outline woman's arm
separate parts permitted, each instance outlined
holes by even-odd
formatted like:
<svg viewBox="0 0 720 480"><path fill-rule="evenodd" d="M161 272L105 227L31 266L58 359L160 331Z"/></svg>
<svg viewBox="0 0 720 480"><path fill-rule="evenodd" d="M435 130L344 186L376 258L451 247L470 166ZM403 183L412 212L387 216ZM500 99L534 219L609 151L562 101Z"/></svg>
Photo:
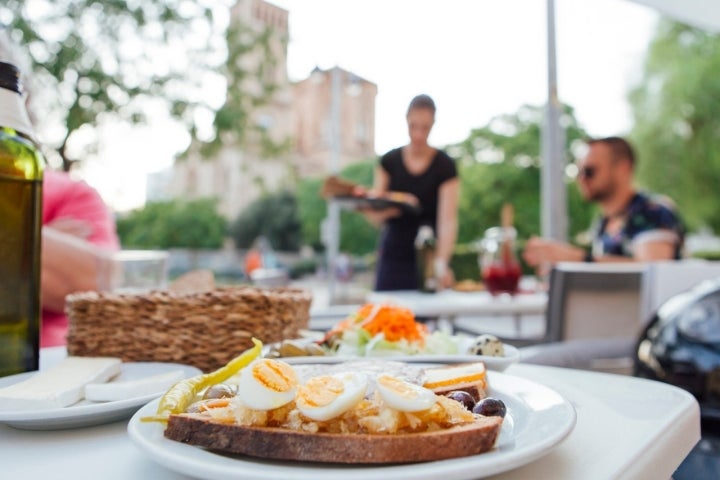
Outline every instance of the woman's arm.
<svg viewBox="0 0 720 480"><path fill-rule="evenodd" d="M106 250L72 234L66 233L49 226L43 226L42 231L41 277L42 304L44 308L57 312L62 312L64 308L66 295L75 292L93 290L97 289L99 268L106 256Z"/></svg>
<svg viewBox="0 0 720 480"><path fill-rule="evenodd" d="M438 276L441 280L444 287L448 287L452 285L453 279L452 272L448 266L451 259L457 238L458 218L459 180L457 176L442 183L439 190L437 232L436 265L436 269Z"/></svg>
<svg viewBox="0 0 720 480"><path fill-rule="evenodd" d="M365 209L359 210L370 223L376 227L380 226L387 220L398 216L402 214L401 208L392 207L394 208L386 208L381 210ZM389 174L382 167L378 166L375 169L373 187L372 191L370 193L371 196L381 196L388 192L390 181Z"/></svg>

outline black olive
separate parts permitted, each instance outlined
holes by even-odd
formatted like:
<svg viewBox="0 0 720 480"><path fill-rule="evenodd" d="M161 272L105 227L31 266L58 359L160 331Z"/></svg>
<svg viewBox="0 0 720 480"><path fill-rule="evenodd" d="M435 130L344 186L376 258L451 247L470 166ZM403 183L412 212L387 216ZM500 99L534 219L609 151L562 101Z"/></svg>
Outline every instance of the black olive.
<svg viewBox="0 0 720 480"><path fill-rule="evenodd" d="M447 397L457 401L463 404L463 405L467 410L472 411L475 405L475 400L472 395L467 392L460 390L455 390L457 391L452 391L446 395Z"/></svg>
<svg viewBox="0 0 720 480"><path fill-rule="evenodd" d="M481 400L476 404L472 410L473 413L478 414L485 416L496 416L505 417L507 409L503 401L492 397L488 397Z"/></svg>

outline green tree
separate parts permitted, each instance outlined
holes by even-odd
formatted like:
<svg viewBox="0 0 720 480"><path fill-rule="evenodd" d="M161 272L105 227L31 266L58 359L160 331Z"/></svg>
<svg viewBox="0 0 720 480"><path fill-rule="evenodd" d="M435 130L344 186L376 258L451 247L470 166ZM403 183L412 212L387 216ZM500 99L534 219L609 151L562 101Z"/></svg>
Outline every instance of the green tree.
<svg viewBox="0 0 720 480"><path fill-rule="evenodd" d="M274 95L283 87L277 79L284 76L277 73L278 69L283 69L286 65L279 65L276 50L286 50L288 41L287 35L279 33L271 27L256 30L235 17L226 33L227 59L220 70L226 80L228 87L225 102L215 113L213 124L214 131L211 139L204 142L200 141L200 154L205 158L210 158L217 154L223 145L228 144L257 147L258 154L263 157L276 157L288 152L292 144L290 138L274 139L269 134L268 123L276 120L268 117L264 120L257 116L257 112L272 101Z"/></svg>
<svg viewBox="0 0 720 480"><path fill-rule="evenodd" d="M84 153L98 151L97 129L104 124L120 121L136 124L147 122L148 112L165 110L171 117L183 124L203 157L212 157L224 143L239 145L250 135L263 156L276 156L288 151L290 139L271 139L266 124L252 114L261 106L267 104L277 89L277 56L271 39L279 37L270 28L259 31L234 18L224 37L215 13L227 8L227 3L219 0L199 0L192 2L181 0L58 0L51 3L44 0L8 0L0 5L0 19L8 20L11 37L28 52L32 71L29 77L36 86L33 104L44 114L38 118L64 119L65 129L48 144L56 149L66 171L76 160L71 147L76 137L89 144ZM208 92L210 87L223 80L229 85L224 103L218 110ZM214 113L212 131L207 132L201 121ZM287 48L287 35L280 37L281 48Z"/></svg>
<svg viewBox="0 0 720 480"><path fill-rule="evenodd" d="M27 52L32 72L26 72L35 86L34 102L40 123L47 118L64 127L48 146L56 148L66 171L77 158L71 158L71 145L76 134L87 141L102 123L119 120L135 124L145 122L149 104L156 100L193 132L198 112L212 108L200 99L208 97L200 93L208 87L203 80L222 63L224 50L213 10L219 4L213 0L200 0L192 2L177 0L6 0L0 3L0 21L7 23L11 38ZM96 139L83 152L98 148Z"/></svg>
<svg viewBox="0 0 720 480"><path fill-rule="evenodd" d="M217 212L217 201L210 199L202 199L193 201L152 202L147 204L143 209L136 210L117 220L117 228L123 247L128 248L154 248L167 249L171 248L214 249L221 247L226 233L227 221Z"/></svg>
<svg viewBox="0 0 720 480"><path fill-rule="evenodd" d="M363 215L357 212L346 210L341 211L341 220L340 251L346 252L358 255L363 255L374 252L376 248L378 239L378 229L367 221ZM374 169L377 163L376 158L355 163L344 168L341 172L341 176L355 183L367 186L371 186L373 181Z"/></svg>
<svg viewBox="0 0 720 480"><path fill-rule="evenodd" d="M691 229L706 225L716 230L720 229L720 208L716 202L707 200L717 197L717 187L720 183L720 147L717 140L720 129L720 107L717 101L720 96L720 37L676 23L661 22L647 53L642 80L629 96L635 121L631 136L638 150L638 176L641 186L667 195L675 200L684 219Z"/></svg>
<svg viewBox="0 0 720 480"><path fill-rule="evenodd" d="M448 152L458 160L461 182L459 243L467 243L481 238L485 229L500 224L500 209L505 202L513 203L515 212L515 226L518 231L518 238L522 240L540 233L540 142L543 107L525 106L520 108L517 112L496 117L485 126L473 130L466 140L457 145L448 147ZM574 185L568 185L568 202L569 232L572 238L588 228L594 209L591 205L583 201ZM578 123L570 106L564 106L562 120L566 130L566 157L570 163L573 157L571 151L573 145L588 136Z"/></svg>
<svg viewBox="0 0 720 480"><path fill-rule="evenodd" d="M318 178L306 178L300 180L297 191L303 242L317 250L323 250L324 246L321 238L321 226L323 221L327 216L327 205L325 199L321 198L320 192L323 180ZM376 248L378 234L377 229L367 222L361 214L352 211L342 210L341 215L340 250L346 252L358 255L362 255L372 252ZM338 175L354 183L371 186L376 160L363 160L347 166Z"/></svg>
<svg viewBox="0 0 720 480"><path fill-rule="evenodd" d="M284 251L298 251L301 245L301 227L297 200L294 193L287 191L282 191L277 193L265 195L248 206L233 223L230 229L230 233L237 246L243 248L249 248L257 237L263 236L267 238L274 249Z"/></svg>
<svg viewBox="0 0 720 480"><path fill-rule="evenodd" d="M322 243L320 228L321 224L327 213L325 200L321 197L320 192L323 180L320 178L304 178L299 181L297 189L297 195L299 219L301 224L301 234L304 244L308 245L317 251L321 251L324 247Z"/></svg>

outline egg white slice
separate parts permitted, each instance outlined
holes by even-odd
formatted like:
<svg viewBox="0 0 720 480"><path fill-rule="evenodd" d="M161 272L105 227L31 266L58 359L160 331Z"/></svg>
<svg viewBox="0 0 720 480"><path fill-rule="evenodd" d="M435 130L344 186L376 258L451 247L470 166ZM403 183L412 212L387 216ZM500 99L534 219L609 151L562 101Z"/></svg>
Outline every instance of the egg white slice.
<svg viewBox="0 0 720 480"><path fill-rule="evenodd" d="M429 409L436 403L436 396L434 392L421 386L407 382L391 375L384 374L377 377L377 389L386 405L394 409L405 412L415 412Z"/></svg>
<svg viewBox="0 0 720 480"><path fill-rule="evenodd" d="M269 410L281 407L295 399L298 382L297 375L291 366L285 362L272 359L258 359L241 371L238 386L237 396L244 405L254 410Z"/></svg>
<svg viewBox="0 0 720 480"><path fill-rule="evenodd" d="M332 375L323 375L310 378L306 383L298 388L296 403L297 408L305 417L318 421L326 421L341 415L355 406L363 399L368 387L368 378L364 373L356 372L345 372Z"/></svg>

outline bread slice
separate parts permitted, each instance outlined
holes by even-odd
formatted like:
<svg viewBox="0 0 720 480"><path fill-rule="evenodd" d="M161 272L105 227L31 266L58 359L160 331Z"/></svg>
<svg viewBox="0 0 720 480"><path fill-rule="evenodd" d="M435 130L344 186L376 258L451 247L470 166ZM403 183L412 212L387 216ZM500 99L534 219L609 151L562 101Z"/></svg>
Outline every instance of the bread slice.
<svg viewBox="0 0 720 480"><path fill-rule="evenodd" d="M445 395L453 391L465 391L471 395L477 401L486 397L487 379L487 371L484 362L473 362L426 369L426 378L423 386L431 390L440 395Z"/></svg>
<svg viewBox="0 0 720 480"><path fill-rule="evenodd" d="M214 421L196 414L171 415L164 436L170 439L216 451L234 453L267 459L350 464L380 464L422 462L468 456L483 453L493 448L502 424L502 417L478 417L475 421L440 430L430 432L387 434L359 434L311 433L281 428L257 427L248 427Z"/></svg>
<svg viewBox="0 0 720 480"><path fill-rule="evenodd" d="M337 176L328 176L325 180L321 189L321 194L324 198L328 198L336 196L352 196L357 185L352 182Z"/></svg>

